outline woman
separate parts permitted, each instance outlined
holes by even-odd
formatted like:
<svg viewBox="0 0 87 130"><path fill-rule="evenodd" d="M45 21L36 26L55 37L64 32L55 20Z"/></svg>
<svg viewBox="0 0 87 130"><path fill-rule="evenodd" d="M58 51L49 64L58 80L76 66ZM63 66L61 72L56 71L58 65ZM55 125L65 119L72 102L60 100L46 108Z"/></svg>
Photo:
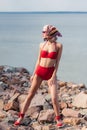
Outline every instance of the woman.
<svg viewBox="0 0 87 130"><path fill-rule="evenodd" d="M27 97L24 103L24 107L22 109L18 119L14 124L15 125L20 125L21 122L24 116L24 115L28 108L32 99L34 96L37 90L40 86L43 80L47 80L50 91L51 96L54 110L56 116L55 119L57 123L57 126L60 127L63 125L60 117L58 100L57 93L57 80L56 75L58 68L58 67L62 52L62 44L58 43L57 42L57 36L61 37L62 36L60 32L56 29L57 28L51 25L46 25L43 27L42 36L44 40L44 42L40 44L40 47L38 59L37 61L33 75L31 77L32 84Z"/></svg>

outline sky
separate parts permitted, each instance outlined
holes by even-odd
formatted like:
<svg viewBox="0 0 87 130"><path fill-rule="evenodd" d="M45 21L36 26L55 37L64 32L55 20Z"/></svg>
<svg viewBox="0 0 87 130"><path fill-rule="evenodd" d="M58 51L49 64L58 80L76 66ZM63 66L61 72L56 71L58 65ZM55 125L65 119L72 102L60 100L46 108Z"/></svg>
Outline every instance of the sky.
<svg viewBox="0 0 87 130"><path fill-rule="evenodd" d="M30 11L32 12L33 11L85 11L86 13L87 9L87 0L0 0L0 12L8 12L11 11L9 12L17 11L21 11L23 12L28 11L26 12Z"/></svg>

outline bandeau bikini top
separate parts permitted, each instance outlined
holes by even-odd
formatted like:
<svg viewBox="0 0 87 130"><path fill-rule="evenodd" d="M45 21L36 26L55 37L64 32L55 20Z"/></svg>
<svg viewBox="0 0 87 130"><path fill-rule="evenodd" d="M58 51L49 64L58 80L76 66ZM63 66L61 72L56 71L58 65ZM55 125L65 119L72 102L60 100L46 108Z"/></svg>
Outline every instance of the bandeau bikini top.
<svg viewBox="0 0 87 130"><path fill-rule="evenodd" d="M57 52L48 52L44 50L42 50L41 53L41 57L43 58L47 58L56 59L57 57Z"/></svg>
<svg viewBox="0 0 87 130"><path fill-rule="evenodd" d="M57 52L55 51L51 52L45 51L47 50L42 50L40 55L42 58L46 58L55 59L57 58Z"/></svg>

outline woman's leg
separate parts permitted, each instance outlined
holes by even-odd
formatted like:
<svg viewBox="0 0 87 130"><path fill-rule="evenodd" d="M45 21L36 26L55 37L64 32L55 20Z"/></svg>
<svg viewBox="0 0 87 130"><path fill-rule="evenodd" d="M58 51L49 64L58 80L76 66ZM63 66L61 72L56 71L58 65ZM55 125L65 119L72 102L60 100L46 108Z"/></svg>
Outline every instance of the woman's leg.
<svg viewBox="0 0 87 130"><path fill-rule="evenodd" d="M38 88L40 87L42 80L39 76L35 75L30 89L27 97L24 103L24 107L22 108L21 112L24 113L26 112L29 106L31 101L35 94Z"/></svg>
<svg viewBox="0 0 87 130"><path fill-rule="evenodd" d="M56 117L57 116L60 114L59 109L60 111L59 107L58 96L57 88L58 86L56 81L55 84L50 85L49 81L48 80L48 84L51 96L53 106Z"/></svg>
<svg viewBox="0 0 87 130"><path fill-rule="evenodd" d="M56 115L55 119L57 123L58 128L59 127L62 127L63 125L63 124L60 117L60 111L58 99L58 94L57 89L58 85L57 84L57 80L54 84L50 85L49 80L48 82L49 88L51 96L53 106L55 114Z"/></svg>
<svg viewBox="0 0 87 130"><path fill-rule="evenodd" d="M21 111L22 115L23 113L24 115L27 110L31 102L31 101L35 94L38 88L40 87L42 80L39 76L35 75L33 80L32 83L31 87L27 96L24 102L23 107ZM20 116L16 122L15 121L15 125L17 123L21 124L20 123L23 117Z"/></svg>

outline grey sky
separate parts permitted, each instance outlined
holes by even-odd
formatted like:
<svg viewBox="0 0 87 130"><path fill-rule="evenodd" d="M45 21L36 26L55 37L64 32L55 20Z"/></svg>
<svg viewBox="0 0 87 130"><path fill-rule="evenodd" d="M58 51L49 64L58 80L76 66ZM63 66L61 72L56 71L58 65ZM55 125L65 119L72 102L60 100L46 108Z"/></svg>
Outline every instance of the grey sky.
<svg viewBox="0 0 87 130"><path fill-rule="evenodd" d="M87 11L87 0L0 0L0 12L5 11Z"/></svg>

